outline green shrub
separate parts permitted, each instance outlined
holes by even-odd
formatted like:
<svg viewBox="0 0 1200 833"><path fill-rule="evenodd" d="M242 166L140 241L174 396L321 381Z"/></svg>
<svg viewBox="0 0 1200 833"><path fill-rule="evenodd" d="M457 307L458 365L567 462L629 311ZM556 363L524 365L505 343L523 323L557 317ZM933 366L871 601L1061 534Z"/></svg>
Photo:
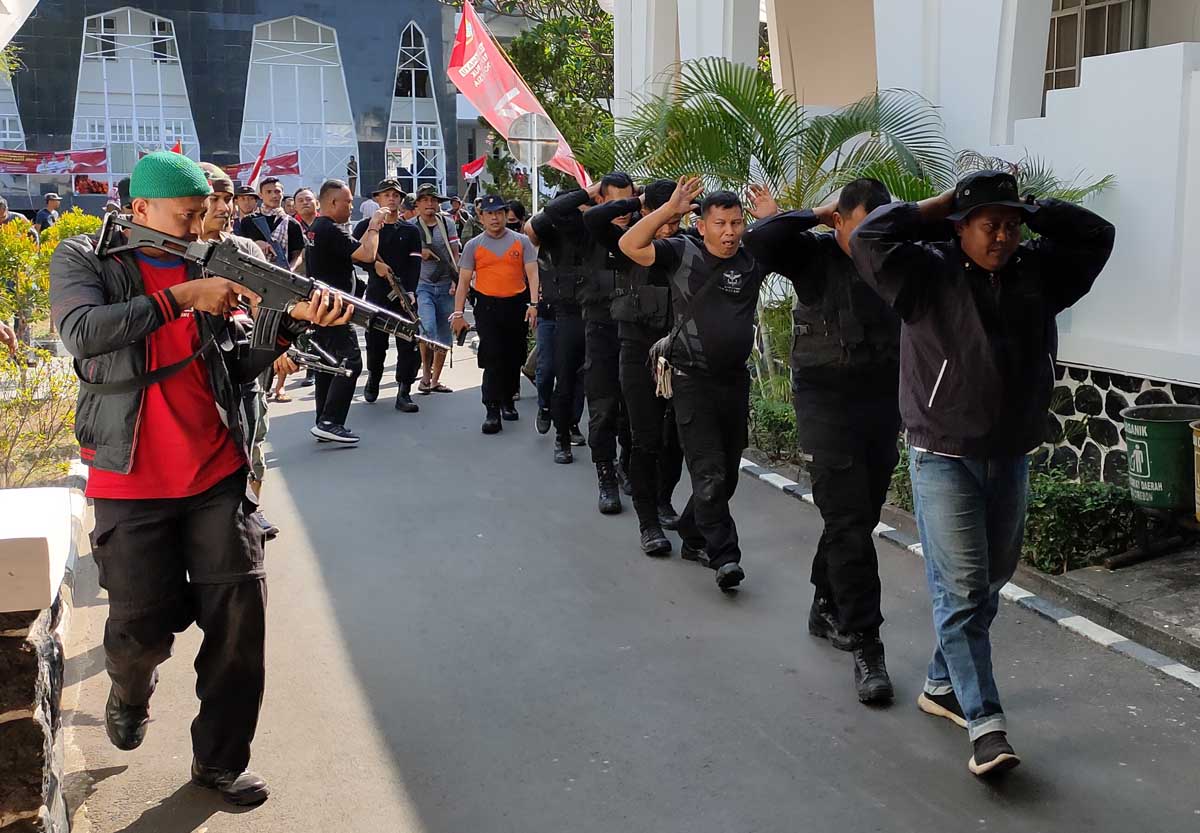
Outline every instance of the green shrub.
<svg viewBox="0 0 1200 833"><path fill-rule="evenodd" d="M1101 482L1075 482L1059 470L1031 473L1023 559L1042 572L1059 573L1093 564L1106 555L1127 550L1132 542L1133 505L1127 487Z"/></svg>
<svg viewBox="0 0 1200 833"><path fill-rule="evenodd" d="M751 400L750 421L750 437L752 445L765 453L773 459L793 459L797 449L795 414L791 405L754 395Z"/></svg>
<svg viewBox="0 0 1200 833"><path fill-rule="evenodd" d="M22 360L10 356L7 350L0 349L0 437L0 488L13 488L50 481L67 473L70 459L78 452L73 433L77 390L77 381L69 363L55 360L46 351L36 350L32 366Z"/></svg>
<svg viewBox="0 0 1200 833"><path fill-rule="evenodd" d="M891 477L889 496L889 502L893 505L910 513L914 511L914 506L909 464L909 456L908 449L902 440L898 441L900 457L899 461Z"/></svg>

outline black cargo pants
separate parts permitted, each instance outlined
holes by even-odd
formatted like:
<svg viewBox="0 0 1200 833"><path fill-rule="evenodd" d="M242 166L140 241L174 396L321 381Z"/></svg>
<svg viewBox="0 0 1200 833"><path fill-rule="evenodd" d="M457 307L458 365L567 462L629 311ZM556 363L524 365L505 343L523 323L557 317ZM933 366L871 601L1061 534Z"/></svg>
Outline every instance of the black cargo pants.
<svg viewBox="0 0 1200 833"><path fill-rule="evenodd" d="M841 631L852 633L875 632L883 622L878 560L873 537L897 462L899 422L895 401L863 402L838 408L815 406L798 397L794 399L801 445L812 458L808 468L811 476L814 502L822 515L824 526L812 564L811 581L818 597L832 601Z"/></svg>
<svg viewBox="0 0 1200 833"><path fill-rule="evenodd" d="M674 409L684 456L691 477L692 495L680 518L678 531L685 544L707 550L713 570L731 562L740 562L741 555L736 527L730 512L729 503L735 492L739 476L741 456L747 445L750 378L747 371L715 376L677 370L673 372Z"/></svg>
<svg viewBox="0 0 1200 833"><path fill-rule="evenodd" d="M382 381L390 342L394 339L397 352L395 377L400 393L408 394L420 371L420 355L416 340L410 341L373 329L367 329L365 334L366 354L366 368L369 379L378 382ZM373 293L369 283L366 299L371 302L402 315L404 310L394 301L389 301L385 294Z"/></svg>
<svg viewBox="0 0 1200 833"><path fill-rule="evenodd" d="M629 427L620 380L620 343L617 323L612 321L585 320L585 381L589 419L588 426L588 442L593 463L612 463L618 459L618 440L620 444L621 463L627 470L630 447Z"/></svg>
<svg viewBox="0 0 1200 833"><path fill-rule="evenodd" d="M683 454L678 437L678 430L670 400L656 396L655 385L648 362L648 354L652 341L647 338L626 338L623 334L620 345L620 382L627 413L631 440L628 473L631 483L633 504L642 528L658 524L658 505L669 504L682 472ZM628 328L622 325L622 334Z"/></svg>
<svg viewBox="0 0 1200 833"><path fill-rule="evenodd" d="M195 662L200 710L191 727L194 756L201 765L241 771L247 766L263 697L266 587L261 530L247 515L255 509L246 496L247 473L241 470L202 493L188 498L135 500L95 499L95 526L91 536L93 554L98 565L100 585L108 591L109 613L103 640L107 667L116 695L122 702L133 705L148 704L157 682L157 666L171 656L174 637L195 622L204 634Z"/></svg>

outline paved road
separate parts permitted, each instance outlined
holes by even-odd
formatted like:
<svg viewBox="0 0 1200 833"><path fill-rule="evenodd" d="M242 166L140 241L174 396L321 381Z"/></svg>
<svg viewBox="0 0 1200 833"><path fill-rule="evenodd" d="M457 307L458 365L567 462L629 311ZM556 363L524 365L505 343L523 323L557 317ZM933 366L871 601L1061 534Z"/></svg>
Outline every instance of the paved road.
<svg viewBox="0 0 1200 833"><path fill-rule="evenodd" d="M549 439L533 433L528 388L520 423L496 437L482 437L477 390L420 398L421 415L397 415L387 401L353 406L350 424L366 438L360 448L317 447L309 437L311 400L273 407L266 509L285 531L270 547L269 685L253 764L270 779L274 796L260 809L234 814L210 794L186 785L196 630L183 635L155 696L152 727L142 750L123 754L106 745L101 720L107 686L99 644L105 608L90 559L84 559L69 655L70 792L87 803L76 813L77 831L401 832L406 833L793 833L797 831L1151 831L1200 831L1200 697L1190 689L1006 603L996 628L996 661L1015 744L1027 762L999 785L983 784L968 774L966 733L913 707L931 642L928 605L919 558L881 544L887 647L899 701L889 709L868 709L855 702L848 658L806 635L807 563L819 529L815 511L756 481L742 480L736 502L749 579L735 597L718 593L710 572L677 558L653 562L637 552L632 515L598 516L591 465L553 466ZM453 385L476 385L477 371L468 360L450 376Z"/></svg>

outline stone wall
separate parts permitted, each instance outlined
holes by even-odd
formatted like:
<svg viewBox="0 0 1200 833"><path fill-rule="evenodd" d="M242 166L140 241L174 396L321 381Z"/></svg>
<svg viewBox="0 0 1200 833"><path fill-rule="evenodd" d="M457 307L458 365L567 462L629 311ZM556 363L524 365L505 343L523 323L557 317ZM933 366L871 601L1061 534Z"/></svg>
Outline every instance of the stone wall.
<svg viewBox="0 0 1200 833"><path fill-rule="evenodd" d="M0 833L66 833L69 828L61 781L63 769L63 741L61 735L61 704L64 664L61 635L68 606L61 595L50 608L40 611L0 613Z"/></svg>
<svg viewBox="0 0 1200 833"><path fill-rule="evenodd" d="M1071 476L1086 480L1099 480L1119 484L1127 484L1127 460L1120 411L1133 405L1164 404L1200 405L1200 388L1145 379L1086 368L1060 365L1056 368L1057 382L1052 395L1047 435L1051 440L1034 455L1034 465L1049 463L1066 470Z"/></svg>

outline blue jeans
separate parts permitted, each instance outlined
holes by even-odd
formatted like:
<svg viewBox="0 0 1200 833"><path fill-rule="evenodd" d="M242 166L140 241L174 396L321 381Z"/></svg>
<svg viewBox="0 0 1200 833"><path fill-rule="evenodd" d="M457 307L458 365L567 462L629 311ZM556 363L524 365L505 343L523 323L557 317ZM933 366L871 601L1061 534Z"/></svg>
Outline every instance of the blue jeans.
<svg viewBox="0 0 1200 833"><path fill-rule="evenodd" d="M449 316L454 312L455 297L450 294L450 283L446 281L439 283L432 283L421 280L416 288L417 308L419 317L428 337L448 346L452 338Z"/></svg>
<svg viewBox="0 0 1200 833"><path fill-rule="evenodd" d="M535 385L537 389L539 409L549 409L551 406L555 382L555 343L556 321L552 319L544 319L539 317L536 332L537 361L535 375ZM584 386L582 377L577 385L574 412L574 424L578 424L582 416L584 401Z"/></svg>
<svg viewBox="0 0 1200 833"><path fill-rule="evenodd" d="M1025 456L984 459L953 458L915 450L911 451L910 468L917 522L922 544L932 604L936 643L924 690L931 695L955 692L966 719L971 740L993 731L1007 731L992 667L989 629L998 611L1000 590L1014 575L1022 546L1028 487L1028 460Z"/></svg>

